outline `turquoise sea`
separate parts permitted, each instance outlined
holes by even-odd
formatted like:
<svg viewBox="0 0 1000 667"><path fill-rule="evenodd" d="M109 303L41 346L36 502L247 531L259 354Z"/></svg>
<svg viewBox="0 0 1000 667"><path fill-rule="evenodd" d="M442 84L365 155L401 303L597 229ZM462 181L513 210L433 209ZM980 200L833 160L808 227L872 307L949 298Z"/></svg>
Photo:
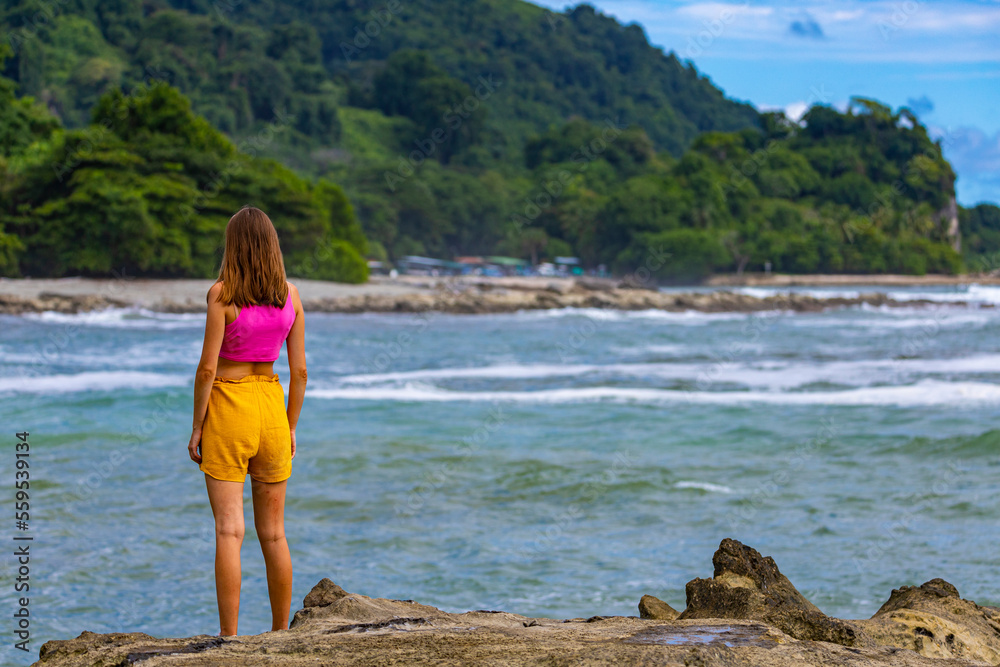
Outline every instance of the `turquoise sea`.
<svg viewBox="0 0 1000 667"><path fill-rule="evenodd" d="M647 592L683 609L685 582L712 574L711 557L721 539L732 536L771 556L801 591L829 615L870 617L895 587L942 577L980 604L1000 604L1000 492L1000 309L978 307L1000 302L1000 288L893 288L896 298L969 299L972 306L840 309L821 313L720 314L570 310L493 315L306 315L306 344L310 379L298 432L299 451L289 489L286 522L295 571L293 610L317 580L328 576L350 592L424 602L451 611L498 609L557 618L637 613L636 602ZM218 631L213 578L213 526L202 475L186 455L195 374L205 317L125 309L72 315L0 316L0 413L5 428L4 495L13 514L14 432L31 433L31 600L34 658L42 641L91 632L140 631L159 636L185 636ZM258 633L270 627L263 562L253 533L248 483L240 633ZM288 390L285 352L274 367ZM3 609L14 609L12 587L4 584ZM29 662L5 642L5 660ZM17 565L6 555L4 580L10 582Z"/></svg>

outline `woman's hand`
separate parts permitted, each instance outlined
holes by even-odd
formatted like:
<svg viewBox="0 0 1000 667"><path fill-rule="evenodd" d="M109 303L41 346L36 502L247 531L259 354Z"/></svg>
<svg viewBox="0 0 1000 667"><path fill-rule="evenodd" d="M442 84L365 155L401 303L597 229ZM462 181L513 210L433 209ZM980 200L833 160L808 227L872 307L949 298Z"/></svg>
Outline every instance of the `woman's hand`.
<svg viewBox="0 0 1000 667"><path fill-rule="evenodd" d="M193 429L189 443L188 448L190 459L199 464L202 462L202 457L200 453L200 447L202 435L202 430L200 427ZM293 454L294 452L294 439L293 441Z"/></svg>
<svg viewBox="0 0 1000 667"><path fill-rule="evenodd" d="M296 454L296 438L294 429L290 429L291 443L291 459L294 459Z"/></svg>

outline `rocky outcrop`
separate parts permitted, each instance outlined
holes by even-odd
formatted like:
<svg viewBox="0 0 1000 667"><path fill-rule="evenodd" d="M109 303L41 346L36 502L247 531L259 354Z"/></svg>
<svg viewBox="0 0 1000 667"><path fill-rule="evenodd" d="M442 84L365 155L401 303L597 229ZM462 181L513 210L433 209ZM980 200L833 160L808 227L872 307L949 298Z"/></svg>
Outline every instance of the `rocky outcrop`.
<svg viewBox="0 0 1000 667"><path fill-rule="evenodd" d="M374 312L407 313L435 311L462 314L482 314L558 308L595 308L633 311L644 310L719 312L751 312L772 311L817 312L827 309L863 305L898 307L943 304L926 300L896 301L881 293L862 294L857 297L838 297L820 298L804 294L785 294L761 297L726 291L694 293L672 293L638 289L616 288L601 290L579 287L567 291L511 289L467 289L461 292L446 291L405 295L371 295L303 301L306 311L351 313ZM965 302L955 301L952 305L960 305Z"/></svg>
<svg viewBox="0 0 1000 667"><path fill-rule="evenodd" d="M929 658L965 660L975 664L997 664L1000 660L1000 610L961 599L956 588L942 579L934 579L918 587L905 586L892 591L889 599L870 620L842 620L827 616L806 599L779 570L774 560L735 540L725 538L713 558L714 574L712 579L694 579L686 585L687 606L679 619L724 618L765 622L797 640L829 642L849 647L893 647L912 651Z"/></svg>
<svg viewBox="0 0 1000 667"><path fill-rule="evenodd" d="M953 249L957 252L961 252L961 236L959 216L959 212L956 197L951 195L948 202L935 216L938 223L947 238L950 242Z"/></svg>
<svg viewBox="0 0 1000 667"><path fill-rule="evenodd" d="M819 297L792 293L760 297L723 290L707 292L664 292L604 279L582 278L577 280L541 281L527 279L497 283L484 279L448 282L440 281L431 286L413 286L412 291L368 292L321 298L302 297L306 312L354 313L370 312L393 313L442 312L460 314L506 313L527 310L570 308L720 312L746 312L777 311L812 312L865 304L873 306L908 307L944 303L924 300L896 301L881 293L868 293L853 297ZM34 297L0 294L0 314L52 311L71 313L112 307L139 306L160 312L181 313L205 312L206 305L203 300L178 295L173 299L162 296L156 301L146 301L141 304L103 294L61 294L43 292Z"/></svg>
<svg viewBox="0 0 1000 667"><path fill-rule="evenodd" d="M303 608L296 612L290 625L291 629L322 619L345 619L350 620L344 626L333 631L342 632L352 629L367 628L372 629L386 623L393 625L425 625L430 623L430 619L446 616L445 612L434 607L417 603L412 600L395 600L369 597L361 595L348 593L329 579L325 577L313 588L303 601Z"/></svg>
<svg viewBox="0 0 1000 667"><path fill-rule="evenodd" d="M4 294L0 294L0 314L19 314L51 311L63 313L75 313L117 307L125 307L132 304L124 300L97 295L66 295L44 292L33 298L27 298Z"/></svg>
<svg viewBox="0 0 1000 667"><path fill-rule="evenodd" d="M303 600L303 606L305 609L328 606L349 595L345 590L328 578L323 578L310 592Z"/></svg>
<svg viewBox="0 0 1000 667"><path fill-rule="evenodd" d="M846 646L872 645L855 624L826 616L803 596L780 571L772 558L762 556L759 552L732 539L724 539L713 558L714 574L712 579L694 579L686 585L687 607L679 618L684 619L720 618L763 621L800 640L832 642Z"/></svg>
<svg viewBox="0 0 1000 667"><path fill-rule="evenodd" d="M947 658L954 657L1000 665L1000 609L979 605L974 602L962 599L954 586L941 579L934 579L919 586L906 586L892 591L889 598L870 620L860 622L864 630L876 643L908 648L928 657Z"/></svg>
<svg viewBox="0 0 1000 667"><path fill-rule="evenodd" d="M305 598L289 630L237 637L158 638L142 633L82 634L75 639L50 641L41 646L37 667L127 666L140 663L144 667L174 666L223 667L250 665L289 666L310 665L341 666L502 664L517 667L696 665L703 667L813 667L839 665L854 667L963 667L994 665L1000 655L1000 610L963 600L953 586L940 579L896 590L870 620L846 621L827 617L806 599L779 570L773 559L729 538L715 552L713 579L695 579L687 585L688 605L682 615L649 594L639 602L640 616L596 616L568 619L534 618L504 611L486 610L452 613L410 600L375 598L349 592L324 577Z"/></svg>
<svg viewBox="0 0 1000 667"><path fill-rule="evenodd" d="M642 596L638 605L640 614L640 618L647 619L672 621L677 619L680 613L671 607L670 605L655 597L647 594Z"/></svg>

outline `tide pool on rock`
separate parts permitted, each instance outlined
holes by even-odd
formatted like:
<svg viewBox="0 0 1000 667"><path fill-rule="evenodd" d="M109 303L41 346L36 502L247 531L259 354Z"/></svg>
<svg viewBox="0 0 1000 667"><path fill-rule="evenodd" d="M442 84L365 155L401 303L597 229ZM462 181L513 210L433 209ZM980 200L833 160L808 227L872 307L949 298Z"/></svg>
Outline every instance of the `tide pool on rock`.
<svg viewBox="0 0 1000 667"><path fill-rule="evenodd" d="M997 476L1000 471L1000 313L990 307L854 307L815 312L717 313L573 309L473 316L442 314L307 314L307 351L310 374L287 510L297 600L325 575L355 594L415 600L448 612L495 608L534 618L633 614L646 593L683 611L685 582L706 575L704 559L727 536L776 556L784 573L819 611L836 618L871 618L894 588L943 579L980 605L1000 604ZM12 430L32 432L32 507L37 509L36 649L44 640L77 636L83 630L185 637L217 631L212 568L213 528L202 476L186 456L193 375L203 336L203 316L133 309L72 314L0 315L1 419ZM240 632L252 634L270 627L264 570L251 530L249 490ZM285 353L274 367L287 388Z"/></svg>

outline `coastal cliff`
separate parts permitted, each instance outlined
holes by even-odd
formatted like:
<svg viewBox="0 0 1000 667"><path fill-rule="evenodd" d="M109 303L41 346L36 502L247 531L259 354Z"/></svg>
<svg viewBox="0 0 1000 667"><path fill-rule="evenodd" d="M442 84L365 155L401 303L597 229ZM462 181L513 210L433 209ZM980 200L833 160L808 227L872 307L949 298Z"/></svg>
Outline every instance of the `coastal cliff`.
<svg viewBox="0 0 1000 667"><path fill-rule="evenodd" d="M596 616L566 619L534 618L506 611L484 610L451 613L411 600L375 598L347 592L328 579L321 580L305 598L289 629L254 636L169 638L161 639L142 633L82 634L75 639L49 641L42 646L36 667L64 667L145 665L225 666L248 665L449 665L496 664L517 666L696 665L703 667L807 667L825 665L924 667L994 665L1000 662L1000 610L962 599L954 586L940 579L896 589L870 620L842 620L826 616L806 599L779 570L774 560L735 540L725 538L713 558L713 577L687 583L687 607L681 614L650 594L641 597L638 616Z"/></svg>

